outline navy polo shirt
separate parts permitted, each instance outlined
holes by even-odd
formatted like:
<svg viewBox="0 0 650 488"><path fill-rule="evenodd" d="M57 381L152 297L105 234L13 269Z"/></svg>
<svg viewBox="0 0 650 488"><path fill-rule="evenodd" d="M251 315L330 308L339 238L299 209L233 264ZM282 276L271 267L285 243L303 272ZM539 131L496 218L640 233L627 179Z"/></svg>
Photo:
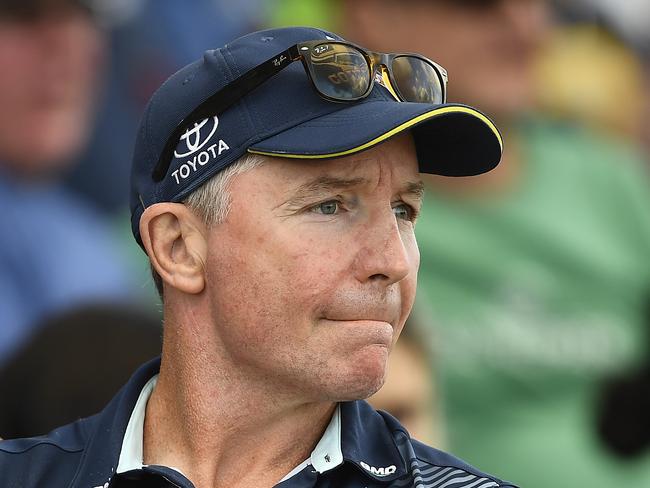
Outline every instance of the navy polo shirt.
<svg viewBox="0 0 650 488"><path fill-rule="evenodd" d="M168 467L151 465L119 473L117 469L126 429L137 401L144 386L159 372L160 359L156 359L141 367L101 413L57 429L41 437L0 441L0 485L4 488L107 488L158 487L194 488L191 482L178 471ZM337 454L323 461L335 465L324 470L314 459L276 485L279 488L409 488L516 488L515 486L483 473L452 456L427 446L411 438L399 422L387 413L375 410L364 401L342 402L336 412L339 418L329 424L340 430L339 445L334 447Z"/></svg>

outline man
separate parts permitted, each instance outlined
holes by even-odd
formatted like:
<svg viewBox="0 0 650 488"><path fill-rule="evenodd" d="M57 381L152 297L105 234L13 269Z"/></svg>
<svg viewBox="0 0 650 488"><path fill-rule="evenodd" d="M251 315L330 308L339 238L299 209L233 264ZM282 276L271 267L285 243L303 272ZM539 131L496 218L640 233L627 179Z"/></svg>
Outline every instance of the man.
<svg viewBox="0 0 650 488"><path fill-rule="evenodd" d="M470 107L444 104L446 74L442 68L420 56L394 57L368 53L327 32L309 28L289 28L254 33L234 41L174 74L154 95L144 115L134 154L132 182L132 223L134 234L148 255L163 297L165 318L162 359L143 366L103 412L39 438L0 443L0 469L5 487L59 486L90 487L161 486L199 487L362 487L398 486L483 488L512 485L482 473L451 456L412 440L396 420L358 400L375 392L383 383L387 358L413 305L419 256L413 230L423 191L419 171L455 175L483 173L498 164L502 145L499 133L488 118Z"/></svg>

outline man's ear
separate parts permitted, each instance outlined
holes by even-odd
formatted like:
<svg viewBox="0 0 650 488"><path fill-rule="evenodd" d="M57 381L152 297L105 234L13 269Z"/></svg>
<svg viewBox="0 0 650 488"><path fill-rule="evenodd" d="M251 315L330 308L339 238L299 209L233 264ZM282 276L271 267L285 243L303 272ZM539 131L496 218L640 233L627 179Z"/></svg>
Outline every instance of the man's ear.
<svg viewBox="0 0 650 488"><path fill-rule="evenodd" d="M207 257L207 251L206 228L202 221L184 205L179 203L159 203L149 206L144 212L140 220L140 233L142 241L153 267L167 285L189 294L197 294L204 290L205 284L205 271L204 267Z"/></svg>

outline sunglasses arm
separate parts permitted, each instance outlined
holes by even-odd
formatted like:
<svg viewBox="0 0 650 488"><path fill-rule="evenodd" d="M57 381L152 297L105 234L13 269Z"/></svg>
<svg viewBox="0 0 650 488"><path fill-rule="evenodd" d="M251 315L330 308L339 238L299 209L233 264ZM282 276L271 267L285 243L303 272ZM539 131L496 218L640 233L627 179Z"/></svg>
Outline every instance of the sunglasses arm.
<svg viewBox="0 0 650 488"><path fill-rule="evenodd" d="M161 181L167 173L171 162L173 152L180 138L190 123L222 113L235 103L274 76L291 63L301 58L296 44L288 49L271 58L242 75L203 101L189 114L180 121L174 131L168 139L157 164L152 173L153 181Z"/></svg>
<svg viewBox="0 0 650 488"><path fill-rule="evenodd" d="M192 118L199 119L221 114L232 105L274 76L294 61L300 58L299 56L292 56L292 49L297 55L297 50L295 46L288 49L250 70L201 103L184 121L190 122Z"/></svg>

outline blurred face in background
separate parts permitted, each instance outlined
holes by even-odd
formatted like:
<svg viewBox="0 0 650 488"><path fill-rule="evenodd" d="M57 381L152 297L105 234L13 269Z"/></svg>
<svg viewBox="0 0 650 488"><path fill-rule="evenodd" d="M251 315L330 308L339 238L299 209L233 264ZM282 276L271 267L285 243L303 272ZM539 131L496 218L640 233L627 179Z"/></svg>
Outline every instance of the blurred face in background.
<svg viewBox="0 0 650 488"><path fill-rule="evenodd" d="M433 59L443 65L449 72L449 100L471 104L497 118L502 123L528 107L532 98L532 70L536 53L547 33L549 21L549 9L546 0L347 0L342 18L347 37L369 48L386 52L415 51Z"/></svg>
<svg viewBox="0 0 650 488"><path fill-rule="evenodd" d="M87 139L98 81L98 71L103 51L103 36L87 12L64 1L42 2L48 6L36 10L0 8L0 109L0 165L8 166L12 172L26 175L45 174L54 171L78 152Z"/></svg>

